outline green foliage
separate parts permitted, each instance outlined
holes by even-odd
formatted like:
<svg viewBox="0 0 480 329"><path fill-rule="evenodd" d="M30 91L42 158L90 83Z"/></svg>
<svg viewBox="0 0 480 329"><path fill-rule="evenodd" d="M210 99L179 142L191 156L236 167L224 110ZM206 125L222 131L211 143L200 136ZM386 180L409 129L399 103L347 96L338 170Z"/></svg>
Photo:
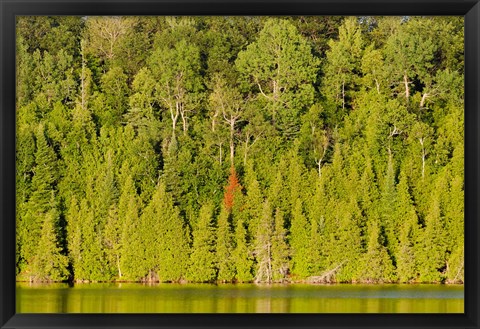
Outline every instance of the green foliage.
<svg viewBox="0 0 480 329"><path fill-rule="evenodd" d="M261 218L256 231L254 243L255 247L254 249L256 261L255 276L255 282L271 282L273 278L272 259L272 240L274 232L272 213L272 211L269 203L267 199L263 204L263 208Z"/></svg>
<svg viewBox="0 0 480 329"><path fill-rule="evenodd" d="M289 241L292 252L292 274L301 279L308 277L311 273L310 268L313 264L309 263L309 253L310 229L310 224L303 212L301 199L297 199L295 205L292 215L292 220L291 224Z"/></svg>
<svg viewBox="0 0 480 329"><path fill-rule="evenodd" d="M272 261L271 259L272 277L273 281L281 281L285 279L288 273L289 265L289 247L287 243L287 231L284 226L284 220L282 211L278 207L275 211L274 220L274 231L272 239L271 255Z"/></svg>
<svg viewBox="0 0 480 329"><path fill-rule="evenodd" d="M247 239L249 236L242 218L236 220L235 238L236 244L233 255L236 271L236 280L239 282L251 282L253 279L252 271L254 262L252 253Z"/></svg>
<svg viewBox="0 0 480 329"><path fill-rule="evenodd" d="M218 271L217 280L223 282L230 282L234 280L235 274L235 266L232 255L234 250L233 237L230 216L229 212L223 204L217 219L217 250L216 254L217 258L216 264L217 262Z"/></svg>
<svg viewBox="0 0 480 329"><path fill-rule="evenodd" d="M17 19L17 100L16 197L17 213L16 272L19 280L61 281L246 282L464 282L464 150L463 19L459 17L101 17L24 17Z"/></svg>
<svg viewBox="0 0 480 329"><path fill-rule="evenodd" d="M312 55L310 47L306 41L298 32L294 25L286 20L270 18L266 22L256 41L247 46L246 50L239 53L236 62L236 66L250 88L255 91L259 102L264 105L268 115L275 126L282 131L284 137L288 138L298 132L298 126L299 118L303 111L313 103L314 89L312 85L315 80L318 67L319 60Z"/></svg>
<svg viewBox="0 0 480 329"><path fill-rule="evenodd" d="M68 262L68 258L63 253L63 249L59 244L57 233L58 217L59 214L53 206L52 208L45 217L41 231L41 236L37 247L37 251L32 264L32 275L34 281L61 281L68 278L68 272L67 268Z"/></svg>
<svg viewBox="0 0 480 329"><path fill-rule="evenodd" d="M193 239L192 252L190 256L189 280L197 282L211 282L215 280L216 273L215 260L215 246L216 242L215 237L215 231L213 225L213 208L212 204L204 204L200 210L199 217L197 224L197 228L193 230Z"/></svg>
<svg viewBox="0 0 480 329"><path fill-rule="evenodd" d="M345 113L345 109L352 98L351 94L356 88L358 78L357 73L359 71L360 61L362 57L364 44L363 37L356 17L348 17L339 28L339 41L329 40L329 49L326 53L327 63L325 69L325 77L324 81L325 87L325 93L328 99L338 107L336 108L341 108L340 113Z"/></svg>
<svg viewBox="0 0 480 329"><path fill-rule="evenodd" d="M144 253L143 257L147 260L144 274L150 277L154 272L160 281L178 281L185 278L188 264L189 254L189 250L187 230L179 215L178 209L176 208L170 195L166 190L165 184L161 181L158 185L150 203L146 207L141 219L141 234ZM158 239L159 235L163 239Z"/></svg>
<svg viewBox="0 0 480 329"><path fill-rule="evenodd" d="M378 226L373 220L369 230L369 239L367 247L367 251L363 256L360 262L359 273L360 281L373 282L389 282L394 281L394 267L386 249L384 239Z"/></svg>

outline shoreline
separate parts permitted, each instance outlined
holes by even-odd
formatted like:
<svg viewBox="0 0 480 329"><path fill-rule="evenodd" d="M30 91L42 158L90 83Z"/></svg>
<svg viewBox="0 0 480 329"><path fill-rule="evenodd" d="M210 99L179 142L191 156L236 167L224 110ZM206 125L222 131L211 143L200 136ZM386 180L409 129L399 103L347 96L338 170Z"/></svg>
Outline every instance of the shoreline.
<svg viewBox="0 0 480 329"><path fill-rule="evenodd" d="M152 282L136 281L57 281L40 281L16 280L16 283L29 283L34 285L51 284L55 284L62 283L71 285L80 284L130 284L153 285L215 285L219 286L224 285L261 285L265 286L272 285L308 285L319 286L342 285L368 285L372 286L391 285L402 285L406 286L408 285L412 286L417 285L444 285L448 286L459 285L464 285L464 282L328 282L319 283L304 281L276 282L189 282L185 281L181 282L170 282L156 281Z"/></svg>

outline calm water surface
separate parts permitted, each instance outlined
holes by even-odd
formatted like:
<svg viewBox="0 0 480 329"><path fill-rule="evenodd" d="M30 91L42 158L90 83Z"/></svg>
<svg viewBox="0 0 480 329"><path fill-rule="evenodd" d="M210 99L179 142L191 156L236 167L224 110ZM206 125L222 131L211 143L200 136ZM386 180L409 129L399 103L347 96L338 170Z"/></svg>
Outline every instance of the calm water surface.
<svg viewBox="0 0 480 329"><path fill-rule="evenodd" d="M228 284L220 285L198 284L169 284L147 285L133 283L97 284L76 284L72 287L66 284L39 284L17 283L17 313L340 313L464 313L464 294L463 285L352 285L348 284L334 285L264 285L244 284L238 285Z"/></svg>

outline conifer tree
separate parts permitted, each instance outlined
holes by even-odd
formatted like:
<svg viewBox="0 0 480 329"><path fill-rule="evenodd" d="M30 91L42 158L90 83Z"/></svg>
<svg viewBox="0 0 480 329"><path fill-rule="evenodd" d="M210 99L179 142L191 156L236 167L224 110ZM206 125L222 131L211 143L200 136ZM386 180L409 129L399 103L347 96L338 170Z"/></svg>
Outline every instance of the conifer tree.
<svg viewBox="0 0 480 329"><path fill-rule="evenodd" d="M385 243L380 230L379 224L372 220L369 226L369 239L367 247L367 252L362 256L361 265L359 269L359 276L361 281L371 282L375 283L382 282L390 282L394 280L394 267L390 257L384 244Z"/></svg>
<svg viewBox="0 0 480 329"><path fill-rule="evenodd" d="M242 188L243 187L239 184L239 180L236 173L235 169L232 165L230 168L230 174L228 178L228 184L225 188L224 199L224 204L225 208L227 211L231 212L235 204L235 200Z"/></svg>
<svg viewBox="0 0 480 329"><path fill-rule="evenodd" d="M81 201L79 209L79 217L81 220L81 229L80 252L79 258L74 262L75 276L75 280L80 281L94 282L101 281L107 281L111 279L113 275L107 262L107 257L103 242L103 235L99 225L98 221L95 217L95 213L94 209L88 201L85 199Z"/></svg>
<svg viewBox="0 0 480 329"><path fill-rule="evenodd" d="M248 233L243 220L241 216L236 222L234 241L235 239L235 248L233 252L233 256L236 270L236 280L239 282L249 282L253 280L253 276L252 273L254 262L251 248L247 239L248 237Z"/></svg>
<svg viewBox="0 0 480 329"><path fill-rule="evenodd" d="M112 204L108 212L108 216L105 224L104 237L104 243L107 255L108 261L112 269L115 268L116 275L115 275L118 279L122 279L122 270L120 265L121 253L122 242L121 237L121 227L118 208L116 204Z"/></svg>
<svg viewBox="0 0 480 329"><path fill-rule="evenodd" d="M311 265L308 261L309 255L309 247L311 227L307 220L307 219L303 212L303 207L301 199L297 199L292 214L289 243L291 247L292 254L291 259L291 273L298 278L302 279L307 277L311 274L310 269Z"/></svg>
<svg viewBox="0 0 480 329"><path fill-rule="evenodd" d="M263 201L263 197L258 180L254 176L247 182L246 191L246 195L244 199L243 211L245 218L245 224L248 225L250 232L256 232L262 215Z"/></svg>
<svg viewBox="0 0 480 329"><path fill-rule="evenodd" d="M273 281L281 281L287 278L289 267L289 259L290 251L289 247L287 243L287 232L284 226L284 220L282 211L278 208L276 208L274 216L274 234L272 238L272 277Z"/></svg>
<svg viewBox="0 0 480 329"><path fill-rule="evenodd" d="M402 175L397 188L398 198L397 214L398 220L401 224L399 235L398 250L396 258L396 270L398 278L401 282L408 282L417 278L416 260L417 244L419 231L418 218L410 195L406 177Z"/></svg>
<svg viewBox="0 0 480 329"><path fill-rule="evenodd" d="M267 199L263 204L262 216L259 223L255 237L254 243L255 245L255 257L256 261L255 272L255 282L271 282L273 278L272 259L272 243L274 232L272 213L272 211L269 203Z"/></svg>
<svg viewBox="0 0 480 329"><path fill-rule="evenodd" d="M421 281L426 282L440 282L444 280L444 273L446 265L445 260L446 262L446 233L444 230L444 220L440 203L439 194L443 191L438 189L437 190L432 197L428 214L425 220L425 226L419 237L421 241L419 245L420 249L418 252L418 259L420 262L418 266Z"/></svg>
<svg viewBox="0 0 480 329"><path fill-rule="evenodd" d="M178 209L174 205L171 197L166 190L164 182L160 181L150 203L146 208L141 218L141 229L143 241L143 256L145 260L144 275L148 276L148 280L155 279L155 275L161 281L178 281L185 278L189 255L188 237L186 228L179 215Z"/></svg>
<svg viewBox="0 0 480 329"><path fill-rule="evenodd" d="M215 231L213 225L213 205L208 203L201 207L197 226L193 231L193 238L192 253L190 254L189 271L188 279L197 282L210 282L214 281L216 276L215 242Z"/></svg>
<svg viewBox="0 0 480 329"><path fill-rule="evenodd" d="M67 225L66 229L67 235L67 247L69 259L69 264L71 265L73 277L74 280L79 279L78 278L81 273L79 269L81 265L82 251L82 221L79 202L74 195L70 201L66 215L66 219Z"/></svg>
<svg viewBox="0 0 480 329"><path fill-rule="evenodd" d="M234 248L230 214L223 204L220 209L220 213L217 220L217 249L216 253L217 259L218 273L217 280L221 282L230 282L234 279L235 275L235 265L232 256Z"/></svg>
<svg viewBox="0 0 480 329"><path fill-rule="evenodd" d="M141 206L141 201L136 192L135 186L131 175L128 175L122 185L122 191L118 202L119 216L119 224L120 252L119 267L122 274L122 278L129 280L137 280L143 277L142 268L142 259L138 256L142 255L141 248L142 244L139 232L141 227L139 214Z"/></svg>
<svg viewBox="0 0 480 329"><path fill-rule="evenodd" d="M41 231L41 236L38 243L32 266L32 270L33 280L38 281L62 281L67 279L69 274L67 269L68 263L68 258L64 255L64 251L59 242L58 233L58 219L59 213L56 209L56 206L53 204L51 208L44 217L44 219ZM52 202L54 203L54 196L52 191Z"/></svg>
<svg viewBox="0 0 480 329"><path fill-rule="evenodd" d="M52 195L55 191L56 184L58 179L57 158L54 151L47 141L43 124L40 124L37 128L35 134L36 140L35 163L31 185L32 191L31 195L25 207L25 211L22 228L20 235L23 239L22 244L22 254L27 263L31 266L33 258L36 253L37 245L40 241L42 229L46 216L52 216L51 211L53 211L52 206Z"/></svg>

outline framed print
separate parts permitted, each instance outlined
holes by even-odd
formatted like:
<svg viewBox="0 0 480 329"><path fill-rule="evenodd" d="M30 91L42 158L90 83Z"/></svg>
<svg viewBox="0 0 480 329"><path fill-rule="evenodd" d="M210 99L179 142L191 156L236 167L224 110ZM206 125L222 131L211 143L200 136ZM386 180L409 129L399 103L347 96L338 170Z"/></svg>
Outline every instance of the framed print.
<svg viewBox="0 0 480 329"><path fill-rule="evenodd" d="M165 1L86 1L0 0L1 68L0 265L1 328L89 327L144 327L159 328L231 327L286 328L309 327L431 327L478 328L478 170L480 79L480 5L477 0L371 1Z"/></svg>

